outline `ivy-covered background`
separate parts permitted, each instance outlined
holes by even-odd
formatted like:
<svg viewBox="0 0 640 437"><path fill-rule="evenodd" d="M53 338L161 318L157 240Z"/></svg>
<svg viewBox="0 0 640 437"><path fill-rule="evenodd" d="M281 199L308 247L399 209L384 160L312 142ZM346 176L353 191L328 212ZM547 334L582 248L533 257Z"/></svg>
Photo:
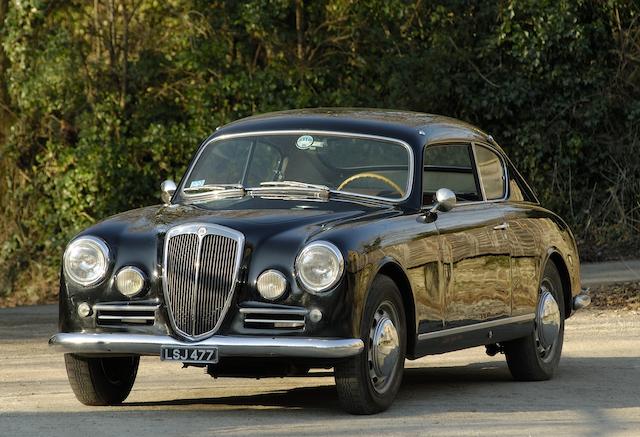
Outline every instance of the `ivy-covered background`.
<svg viewBox="0 0 640 437"><path fill-rule="evenodd" d="M67 239L84 227L122 210L158 203L159 183L166 178L179 178L198 143L221 124L251 114L283 109L322 106L355 106L396 108L453 115L476 124L495 136L536 189L545 205L559 212L576 231L583 260L638 256L640 229L640 6L633 0L255 0L237 1L163 0L0 0L0 299L6 304L41 302L55 297L60 256Z"/></svg>

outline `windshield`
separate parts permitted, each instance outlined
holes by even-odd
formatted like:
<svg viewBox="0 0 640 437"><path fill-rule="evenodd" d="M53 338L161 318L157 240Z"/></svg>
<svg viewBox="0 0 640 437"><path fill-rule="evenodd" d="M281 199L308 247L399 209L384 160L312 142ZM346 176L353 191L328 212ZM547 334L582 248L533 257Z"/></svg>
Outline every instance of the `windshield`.
<svg viewBox="0 0 640 437"><path fill-rule="evenodd" d="M243 188L247 189L268 186L270 191L289 188L296 183L309 184L330 190L394 200L405 198L409 189L411 153L409 149L401 143L383 139L333 134L276 134L235 137L213 141L206 145L189 173L183 186L185 198L213 187L217 191L230 187L234 189Z"/></svg>

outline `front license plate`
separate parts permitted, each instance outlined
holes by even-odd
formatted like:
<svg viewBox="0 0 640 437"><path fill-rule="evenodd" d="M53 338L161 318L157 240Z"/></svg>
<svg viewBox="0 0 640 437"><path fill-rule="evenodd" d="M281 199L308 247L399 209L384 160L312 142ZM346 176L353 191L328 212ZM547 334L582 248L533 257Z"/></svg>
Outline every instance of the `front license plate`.
<svg viewBox="0 0 640 437"><path fill-rule="evenodd" d="M186 363L195 363L214 364L218 362L218 349L214 347L209 347L205 348L199 347L176 347L163 345L161 348L161 353L160 358L164 361L176 361Z"/></svg>

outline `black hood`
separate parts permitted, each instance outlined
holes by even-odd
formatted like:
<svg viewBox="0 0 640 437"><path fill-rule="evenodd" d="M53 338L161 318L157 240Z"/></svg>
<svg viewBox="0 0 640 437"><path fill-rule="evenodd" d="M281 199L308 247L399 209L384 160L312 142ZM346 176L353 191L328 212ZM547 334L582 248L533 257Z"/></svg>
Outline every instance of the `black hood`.
<svg viewBox="0 0 640 437"><path fill-rule="evenodd" d="M400 212L389 205L378 204L374 206L345 201L331 200L322 202L262 199L247 196L241 199L221 200L195 205L159 205L128 211L111 217L83 231L80 235L91 235L103 239L110 248L110 277L121 268L128 265L137 266L153 277L158 277L161 273L164 240L167 231L174 226L191 223L215 224L239 231L245 236L245 258L257 272L268 266L280 267L284 271L292 270L294 257L306 242L320 234L329 238L332 229L359 222L380 219ZM111 279L104 282L100 287L107 291Z"/></svg>
<svg viewBox="0 0 640 437"><path fill-rule="evenodd" d="M276 200L246 197L239 199L214 201L195 205L157 205L128 211L111 217L87 229L82 233L98 236L106 240L119 239L124 234L137 236L165 234L171 227L187 223L205 223L216 224L234 229L244 234L248 242L284 232L289 232L295 229L302 229L308 237L342 222L360 218L367 215L391 209L390 207L374 206L335 200L323 202L284 200Z"/></svg>

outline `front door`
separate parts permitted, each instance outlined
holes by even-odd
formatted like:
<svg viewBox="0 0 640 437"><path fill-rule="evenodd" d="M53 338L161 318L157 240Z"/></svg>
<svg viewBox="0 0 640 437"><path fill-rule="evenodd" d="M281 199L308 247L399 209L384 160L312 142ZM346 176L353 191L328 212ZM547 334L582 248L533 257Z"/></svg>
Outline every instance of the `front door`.
<svg viewBox="0 0 640 437"><path fill-rule="evenodd" d="M497 203L485 201L488 195L495 198L497 190L496 182L488 172L495 171L484 152L469 144L430 145L425 152L424 189L426 202L438 188L448 188L456 193L458 204L452 211L438 213L435 223L440 235L440 247L444 276L444 305L445 329L511 316L511 270L510 247L505 230L505 220Z"/></svg>

